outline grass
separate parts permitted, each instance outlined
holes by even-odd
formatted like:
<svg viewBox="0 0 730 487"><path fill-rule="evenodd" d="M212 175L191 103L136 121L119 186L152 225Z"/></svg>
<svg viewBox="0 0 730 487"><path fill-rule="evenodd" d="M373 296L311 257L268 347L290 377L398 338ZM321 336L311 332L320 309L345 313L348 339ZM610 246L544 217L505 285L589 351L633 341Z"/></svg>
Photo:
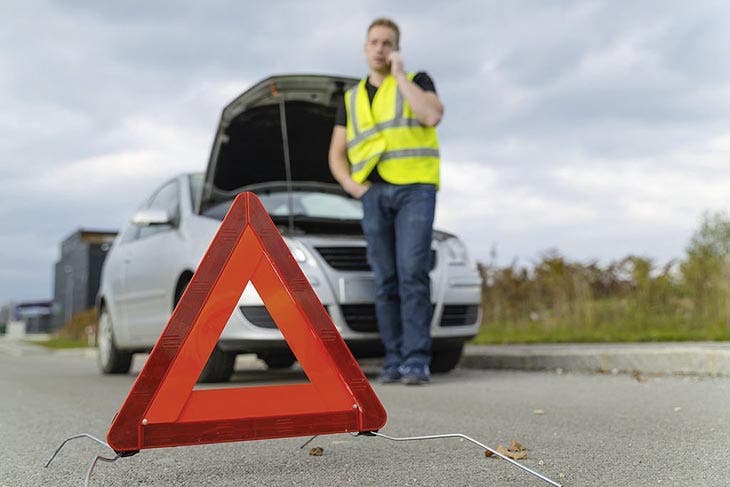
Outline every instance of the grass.
<svg viewBox="0 0 730 487"><path fill-rule="evenodd" d="M658 306L642 308L635 299L630 298L609 298L593 301L583 306L585 315L579 316L564 315L556 316L534 314L510 319L488 319L488 312L478 334L472 343L481 344L529 343L647 342L678 341L717 341L730 340L730 326L717 322L706 322L690 313L682 313L677 310Z"/></svg>
<svg viewBox="0 0 730 487"><path fill-rule="evenodd" d="M51 349L55 349L58 350L63 349L84 348L88 347L88 340L84 339L55 338L50 338L49 340L43 341L28 341L28 343L32 343L38 345Z"/></svg>
<svg viewBox="0 0 730 487"><path fill-rule="evenodd" d="M697 329L693 327L649 326L638 327L631 323L618 323L611 326L606 326L590 328L566 325L548 329L537 324L490 323L481 327L477 336L473 339L472 343L477 344L538 343L574 343L641 342L694 341L730 341L730 332L726 329L712 327Z"/></svg>

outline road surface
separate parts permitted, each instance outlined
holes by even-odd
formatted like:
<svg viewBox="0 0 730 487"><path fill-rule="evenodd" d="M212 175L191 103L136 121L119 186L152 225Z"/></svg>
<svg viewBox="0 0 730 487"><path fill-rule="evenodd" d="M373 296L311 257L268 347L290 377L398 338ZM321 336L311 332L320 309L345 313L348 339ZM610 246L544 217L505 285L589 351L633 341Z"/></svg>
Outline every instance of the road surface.
<svg viewBox="0 0 730 487"><path fill-rule="evenodd" d="M730 379L662 376L636 377L629 375L459 370L445 376L437 376L429 386L374 385L389 414L388 422L382 432L394 436L464 433L493 448L516 439L527 448L527 459L520 462L567 486L717 486L730 485ZM500 460L486 457L478 447L457 439L398 443L379 438L355 437L344 434L317 437L304 448L300 448L307 438L299 438L149 450L113 463L99 463L91 479L91 486L218 486L433 485L543 486L548 484ZM69 436L85 432L103 439L115 414L129 390L136 375L100 376L90 354L25 349L23 353L0 353L0 435L5 446L0 451L0 486L82 485L86 469L95 455L111 453L89 439L70 442L47 469L43 466L58 445ZM296 370L268 372L254 359L240 358L233 386L304 381L304 376ZM370 378L377 373L377 364L364 365ZM311 447L322 447L323 456L309 456ZM144 360L135 360L134 370L138 372Z"/></svg>

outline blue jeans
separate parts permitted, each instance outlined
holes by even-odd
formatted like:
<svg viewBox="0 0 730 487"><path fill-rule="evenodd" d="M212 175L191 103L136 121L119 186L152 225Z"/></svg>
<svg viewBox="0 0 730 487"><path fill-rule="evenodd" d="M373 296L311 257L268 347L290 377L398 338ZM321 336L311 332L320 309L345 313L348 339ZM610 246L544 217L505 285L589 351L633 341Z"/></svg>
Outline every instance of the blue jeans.
<svg viewBox="0 0 730 487"><path fill-rule="evenodd" d="M385 347L385 368L407 365L429 365L431 356L431 342L430 329L433 312L431 300L429 272L432 266L431 247L436 196L436 186L428 184L396 185L375 182L361 198L364 211L362 228L368 244L367 256L374 273L376 292L375 307L380 335Z"/></svg>

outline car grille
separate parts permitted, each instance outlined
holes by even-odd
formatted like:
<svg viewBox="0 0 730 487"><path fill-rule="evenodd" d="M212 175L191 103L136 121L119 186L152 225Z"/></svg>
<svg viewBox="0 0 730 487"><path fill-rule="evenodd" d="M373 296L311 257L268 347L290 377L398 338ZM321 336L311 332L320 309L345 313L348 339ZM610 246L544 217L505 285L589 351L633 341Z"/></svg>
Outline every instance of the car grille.
<svg viewBox="0 0 730 487"><path fill-rule="evenodd" d="M377 332L377 322L374 304L347 304L340 306L344 319L351 330L359 332ZM472 325L477 321L479 305L444 305L440 325L444 327ZM256 326L263 328L278 328L265 306L241 306L240 309L246 319Z"/></svg>
<svg viewBox="0 0 730 487"><path fill-rule="evenodd" d="M370 267L367 261L366 251L366 247L352 246L344 247L316 247L316 249L329 265L335 269L347 271L369 271Z"/></svg>
<svg viewBox="0 0 730 487"><path fill-rule="evenodd" d="M265 306L240 306L240 309L246 319L256 326L263 328L278 328Z"/></svg>
<svg viewBox="0 0 730 487"><path fill-rule="evenodd" d="M351 304L349 305L341 305L341 309L345 320L350 328L355 331L362 332L370 332L377 331L377 324L374 304ZM461 326L474 324L477 320L479 307L478 305L444 305L440 325L442 327Z"/></svg>
<svg viewBox="0 0 730 487"><path fill-rule="evenodd" d="M367 259L366 247L358 246L344 246L340 247L315 247L318 252L322 256L329 266L337 270L348 271L370 271L371 269ZM432 249L432 270L436 264L436 251Z"/></svg>
<svg viewBox="0 0 730 487"><path fill-rule="evenodd" d="M364 305L342 305L341 308L348 326L355 331L367 332L368 331L377 331L374 304L366 304ZM240 309L246 319L256 326L263 328L278 328L265 306L240 306Z"/></svg>

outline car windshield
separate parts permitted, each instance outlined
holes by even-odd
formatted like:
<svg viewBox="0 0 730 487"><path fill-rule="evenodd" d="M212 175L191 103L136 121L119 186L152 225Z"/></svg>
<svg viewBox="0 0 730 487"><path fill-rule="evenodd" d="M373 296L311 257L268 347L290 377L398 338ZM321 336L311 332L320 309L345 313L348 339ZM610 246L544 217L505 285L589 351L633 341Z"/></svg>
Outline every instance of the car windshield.
<svg viewBox="0 0 730 487"><path fill-rule="evenodd" d="M361 219L363 215L362 205L359 201L337 194L306 191L292 191L292 213L296 216L331 219L352 220ZM289 207L289 197L287 192L274 192L257 195L271 216L288 216L290 212Z"/></svg>
<svg viewBox="0 0 730 487"><path fill-rule="evenodd" d="M363 212L361 202L343 195L323 192L298 190L291 192L291 207L293 216L316 219L339 220L362 220ZM288 217L290 213L289 194L285 191L271 191L257 194L263 205L272 217ZM233 201L227 201L211 208L205 212L209 216L222 219Z"/></svg>

